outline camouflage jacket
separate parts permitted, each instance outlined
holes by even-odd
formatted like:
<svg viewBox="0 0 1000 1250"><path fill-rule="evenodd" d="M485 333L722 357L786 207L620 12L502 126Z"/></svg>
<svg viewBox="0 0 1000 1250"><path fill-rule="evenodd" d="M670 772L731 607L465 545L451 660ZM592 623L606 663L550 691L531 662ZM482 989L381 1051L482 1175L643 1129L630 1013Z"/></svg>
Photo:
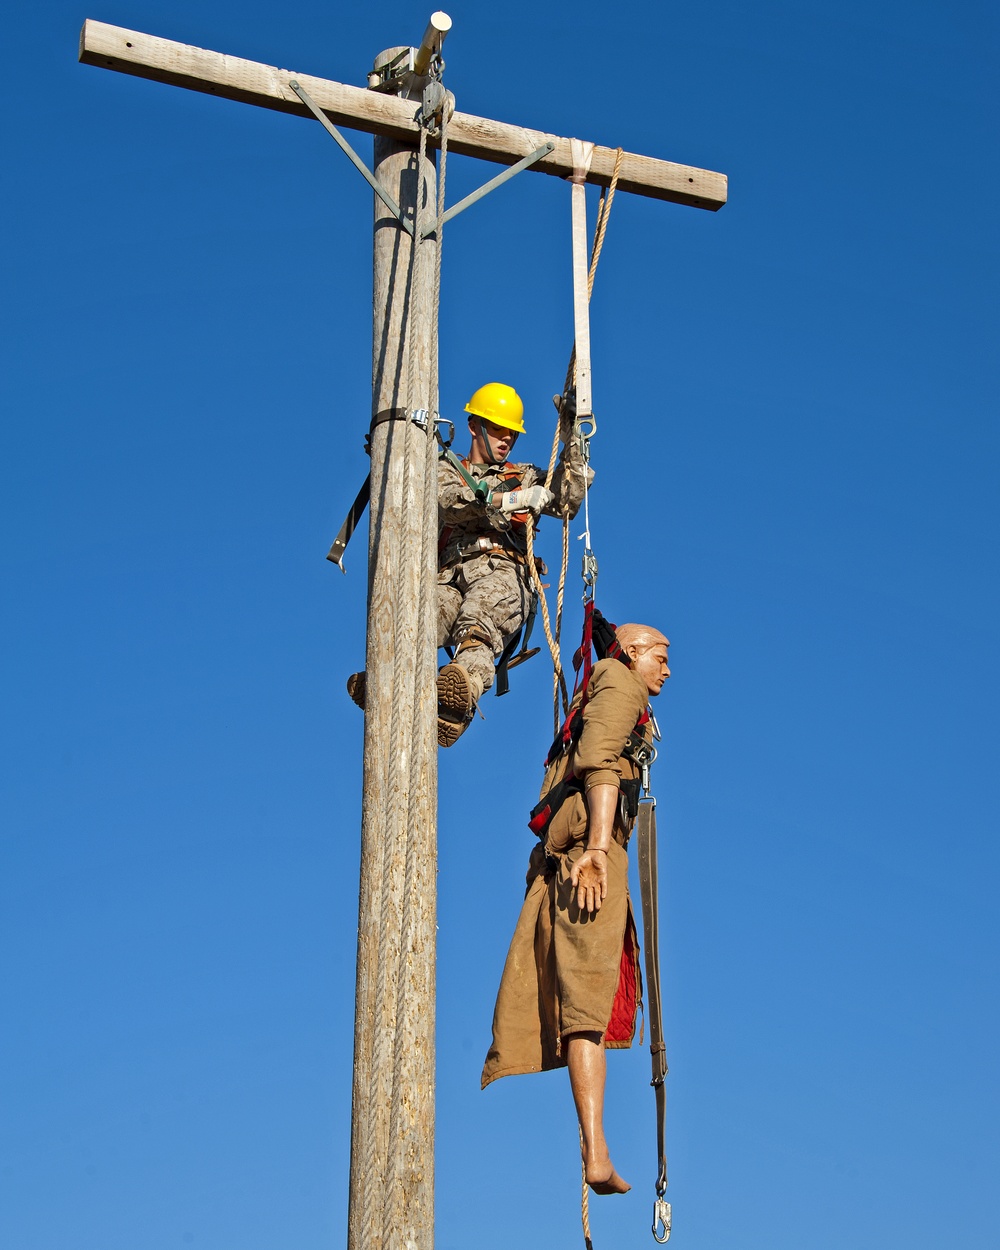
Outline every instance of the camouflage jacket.
<svg viewBox="0 0 1000 1250"><path fill-rule="evenodd" d="M531 517L526 513L507 515L482 501L449 461L443 457L439 461L439 522L442 563L451 563L472 550L480 539L517 553L524 553L526 544L526 527ZM585 482L593 479L593 471L586 468L578 439L572 436L561 447L551 486L555 499L545 511L546 515L575 517L583 499ZM498 493L545 483L546 470L531 463L506 463L502 465L480 465L462 462L471 479Z"/></svg>

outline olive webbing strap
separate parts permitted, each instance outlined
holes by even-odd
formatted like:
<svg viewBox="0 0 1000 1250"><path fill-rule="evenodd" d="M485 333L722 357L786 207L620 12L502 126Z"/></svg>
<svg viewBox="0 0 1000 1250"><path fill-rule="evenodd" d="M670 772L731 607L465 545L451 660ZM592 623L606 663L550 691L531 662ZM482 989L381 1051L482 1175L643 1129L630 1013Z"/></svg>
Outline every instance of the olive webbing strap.
<svg viewBox="0 0 1000 1250"><path fill-rule="evenodd" d="M643 920L644 952L647 994L647 1015L652 1071L652 1084L656 1098L658 1174L655 1186L656 1200L654 1207L653 1236L659 1242L665 1242L670 1236L670 1205L663 1199L667 1186L667 1166L665 1150L665 1115L666 1109L665 1080L668 1070L663 1030L658 927L658 877L655 799L650 795L640 801L636 830L638 867Z"/></svg>
<svg viewBox="0 0 1000 1250"><path fill-rule="evenodd" d="M448 447L441 443L440 457L446 459L459 474L467 485L473 492L476 498L486 503L491 492L485 482L478 481L467 471L460 458Z"/></svg>

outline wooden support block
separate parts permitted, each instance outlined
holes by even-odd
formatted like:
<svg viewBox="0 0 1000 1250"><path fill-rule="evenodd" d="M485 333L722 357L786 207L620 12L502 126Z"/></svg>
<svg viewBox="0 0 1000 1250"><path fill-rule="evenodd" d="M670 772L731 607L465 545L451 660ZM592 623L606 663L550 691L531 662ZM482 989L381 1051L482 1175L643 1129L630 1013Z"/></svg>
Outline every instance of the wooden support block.
<svg viewBox="0 0 1000 1250"><path fill-rule="evenodd" d="M419 130L414 119L419 104L392 96L250 61L87 19L81 32L79 59L83 63L309 118L313 116L290 88L289 81L297 79L332 122L338 125L411 142ZM549 140L555 149L530 168L558 177L568 177L573 171L570 139L456 112L448 127L449 151L511 166ZM626 152L617 189L649 197L716 211L727 201L727 180L724 174ZM596 145L586 182L605 186L610 183L616 150Z"/></svg>

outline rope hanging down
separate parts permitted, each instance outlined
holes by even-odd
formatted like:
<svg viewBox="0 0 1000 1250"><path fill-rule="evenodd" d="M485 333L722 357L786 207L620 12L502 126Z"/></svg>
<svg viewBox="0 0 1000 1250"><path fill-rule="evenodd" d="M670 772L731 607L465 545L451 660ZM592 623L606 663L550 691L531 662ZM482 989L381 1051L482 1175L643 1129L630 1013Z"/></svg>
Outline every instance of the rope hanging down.
<svg viewBox="0 0 1000 1250"><path fill-rule="evenodd" d="M554 667L553 682L554 731L558 732L559 726L568 709L569 697L560 655L560 640L569 552L569 518L563 516L562 557L557 593L555 630L553 631L546 596L534 560L533 527L529 525L527 531L527 567L534 591L538 598L544 630ZM586 286L586 299L574 292L575 322L581 311L585 314L592 294L595 276L603 245L625 151L618 147L610 185L601 191ZM588 412L574 406L574 434L580 438L585 460L585 483L584 492L586 554L590 557L588 473L589 465L589 441L597 427L590 410L589 325L586 335L586 396ZM551 487L558 454L559 436L563 415L569 416L570 398L577 389L577 343L574 342L559 403L559 418L553 438L545 483L547 489ZM582 206L585 239L585 187L581 184L573 187L575 219L579 220ZM590 570L585 559L584 578L590 577L588 588L592 598L597 562ZM574 265L575 286L579 267Z"/></svg>

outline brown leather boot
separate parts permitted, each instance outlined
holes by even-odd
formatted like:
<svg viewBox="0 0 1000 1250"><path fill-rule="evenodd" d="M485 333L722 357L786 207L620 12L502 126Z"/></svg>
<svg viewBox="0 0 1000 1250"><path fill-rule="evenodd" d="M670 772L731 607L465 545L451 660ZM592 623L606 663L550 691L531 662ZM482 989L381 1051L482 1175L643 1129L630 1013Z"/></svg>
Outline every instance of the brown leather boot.
<svg viewBox="0 0 1000 1250"><path fill-rule="evenodd" d="M479 683L461 666L453 662L443 667L438 674L438 742L441 747L451 747L465 731L473 718L480 691L478 687Z"/></svg>
<svg viewBox="0 0 1000 1250"><path fill-rule="evenodd" d="M358 707L364 710L366 698L366 671L352 673L347 680L346 686L348 694Z"/></svg>

